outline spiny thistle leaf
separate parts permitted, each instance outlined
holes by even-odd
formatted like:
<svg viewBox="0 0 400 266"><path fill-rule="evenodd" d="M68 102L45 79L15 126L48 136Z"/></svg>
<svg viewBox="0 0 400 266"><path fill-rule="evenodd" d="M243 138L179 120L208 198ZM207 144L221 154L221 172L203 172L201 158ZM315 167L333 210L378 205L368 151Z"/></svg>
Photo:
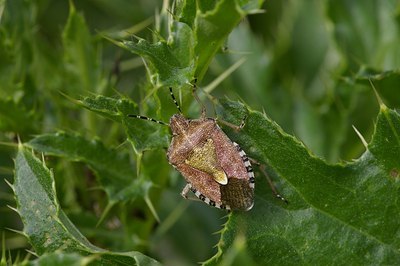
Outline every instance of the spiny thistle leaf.
<svg viewBox="0 0 400 266"><path fill-rule="evenodd" d="M48 155L63 157L68 158L69 160L87 163L97 176L102 188L105 190L111 203L115 203L121 201L126 201L134 199L139 196L143 197L148 193L149 187L148 181L134 178L135 166L131 164L128 157L120 154L115 150L107 149L101 141L97 140L90 141L76 134L71 134L60 132L53 134L46 134L37 136L27 143L26 145L37 151L42 152Z"/></svg>
<svg viewBox="0 0 400 266"><path fill-rule="evenodd" d="M113 120L122 123L129 140L132 144L137 152L141 152L145 150L165 148L168 147L169 138L168 127L163 126L138 119L127 117L131 114L138 114L139 112L135 103L125 98L119 99L112 98L99 95L94 97L86 97L79 102L84 107L105 117Z"/></svg>
<svg viewBox="0 0 400 266"><path fill-rule="evenodd" d="M199 2L198 7L196 1L184 1L177 4L177 13L178 21L173 21L170 25L170 36L168 36L168 41L160 40L155 43L151 43L146 40L141 39L137 42L129 41L125 41L117 43L120 46L143 57L147 63L148 71L150 75L150 79L154 86L158 87L162 86L181 87L191 82L195 78L202 79L211 61L214 57L216 53L220 50L229 34L233 29L247 14L256 10L260 7L263 1L240 1L222 0L215 3L208 2L204 3Z"/></svg>
<svg viewBox="0 0 400 266"><path fill-rule="evenodd" d="M24 224L24 232L38 255L54 252L60 250L69 253L78 253L82 255L97 255L100 264L121 264L132 265L144 263L151 265L158 265L158 262L136 251L122 253L112 252L99 248L91 244L79 231L72 223L61 209L57 199L52 172L25 147L20 144L15 162L15 179L14 183L17 206L22 220Z"/></svg>
<svg viewBox="0 0 400 266"><path fill-rule="evenodd" d="M367 151L356 161L344 164L330 165L310 154L306 147L293 137L283 132L277 124L258 112L250 111L246 120L246 125L240 133L231 132L230 136L242 146L251 156L268 165L281 182L279 191L290 201L287 206L274 199L262 177L257 178L255 207L251 211L243 213L237 212L231 214L221 236L218 254L206 264L213 265L224 259L224 253L233 244L236 237L245 234L247 251L258 265L278 264L367 264L396 264L400 259L400 241L398 237L398 223L400 216L397 198L400 190L399 174L400 164L398 157L400 153L400 114L382 105L377 119L375 133ZM243 105L229 101L222 101L221 114L229 121L238 122L248 110Z"/></svg>

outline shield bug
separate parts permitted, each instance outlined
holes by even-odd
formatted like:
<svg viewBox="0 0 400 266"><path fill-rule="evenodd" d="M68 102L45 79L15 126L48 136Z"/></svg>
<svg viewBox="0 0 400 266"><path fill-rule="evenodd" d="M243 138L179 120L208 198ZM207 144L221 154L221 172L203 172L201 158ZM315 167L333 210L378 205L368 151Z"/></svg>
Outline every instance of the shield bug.
<svg viewBox="0 0 400 266"><path fill-rule="evenodd" d="M253 207L254 201L254 195L255 179L252 166L249 159L237 143L231 141L218 125L216 119L207 117L204 108L201 117L197 119L189 119L183 116L179 105L176 100L171 87L169 88L171 96L180 114L174 114L170 119L169 124L154 119L139 115L127 115L131 117L143 119L169 126L172 132L172 139L167 152L167 158L170 164L182 174L188 184L182 190L181 194L185 199L191 190L197 198L210 205L217 208L231 210L239 210L248 211ZM242 128L243 124L236 128Z"/></svg>

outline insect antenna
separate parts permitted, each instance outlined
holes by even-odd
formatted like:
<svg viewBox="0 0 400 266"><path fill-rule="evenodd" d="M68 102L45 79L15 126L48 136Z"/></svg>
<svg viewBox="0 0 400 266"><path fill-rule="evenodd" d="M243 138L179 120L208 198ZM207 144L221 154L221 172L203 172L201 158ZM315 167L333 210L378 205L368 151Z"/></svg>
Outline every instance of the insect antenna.
<svg viewBox="0 0 400 266"><path fill-rule="evenodd" d="M172 87L169 87L170 93L171 96L173 101L174 101L174 103L176 106L179 112L182 113L181 109L177 101L176 100L176 99L173 93Z"/></svg>
<svg viewBox="0 0 400 266"><path fill-rule="evenodd" d="M128 117L130 117L145 120L160 124L163 125L168 126L170 125L166 123L162 121L161 121L145 116L133 114L128 114ZM182 113L181 109L173 93L172 88L173 87L169 87L170 93L171 96L173 101L180 113Z"/></svg>
<svg viewBox="0 0 400 266"><path fill-rule="evenodd" d="M144 116L132 114L129 114L128 117L130 117L146 120L157 123L163 125L168 126L170 125L162 121L156 120L155 119Z"/></svg>

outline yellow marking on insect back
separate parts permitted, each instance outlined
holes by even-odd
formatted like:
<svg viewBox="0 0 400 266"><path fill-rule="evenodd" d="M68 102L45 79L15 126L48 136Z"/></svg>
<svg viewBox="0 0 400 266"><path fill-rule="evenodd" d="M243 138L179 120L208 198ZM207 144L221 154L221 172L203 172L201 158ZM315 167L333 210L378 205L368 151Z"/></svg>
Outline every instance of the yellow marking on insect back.
<svg viewBox="0 0 400 266"><path fill-rule="evenodd" d="M220 170L221 171L217 171L212 174L215 181L222 185L226 185L228 183L228 179L224 171Z"/></svg>
<svg viewBox="0 0 400 266"><path fill-rule="evenodd" d="M218 165L217 160L217 156L214 144L212 139L207 139L206 143L201 147L195 147L188 157L184 162L192 167L209 174L212 175L213 179L220 184L225 185L228 183L228 179L225 173L222 168Z"/></svg>

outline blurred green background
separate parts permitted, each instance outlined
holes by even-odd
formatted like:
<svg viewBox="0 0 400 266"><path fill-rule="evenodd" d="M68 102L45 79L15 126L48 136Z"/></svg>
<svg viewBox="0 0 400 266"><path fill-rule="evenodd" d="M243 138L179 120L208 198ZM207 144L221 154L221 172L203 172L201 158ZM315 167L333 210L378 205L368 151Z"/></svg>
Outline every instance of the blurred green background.
<svg viewBox="0 0 400 266"><path fill-rule="evenodd" d="M384 102L391 108L400 108L399 70L400 62L399 18L400 6L398 1L344 1L279 1L269 0L263 6L264 12L251 15L240 23L227 40L225 49L216 56L200 86L210 90L213 96L241 99L255 110L264 111L288 133L297 137L315 154L332 163L358 158L365 148L352 128L353 124L368 141L373 132L374 121L379 105L369 80L370 78ZM94 93L108 96L127 95L139 103L147 93L143 87L147 79L142 59L118 47L101 37L99 32L118 38L128 38L134 34L151 41L156 14L172 4L167 1L101 1L75 1L74 5L80 17L74 22L87 27L66 26L70 2L50 0L2 0L0 4L0 139L0 177L12 182L16 137L28 142L34 135L59 131L77 132L88 139L99 139L108 147L114 147L134 158L134 153L126 142L122 127L118 124L95 115L81 108L68 99L64 94L74 99ZM220 237L215 233L223 228L225 213L194 202L183 201L180 195L184 183L180 175L169 167L163 151L145 152L142 159L143 171L151 177L156 186L151 189L151 197L161 221L160 225L155 221L144 200L140 199L114 207L100 227L94 227L107 203L91 172L86 165L48 156L46 163L55 173L58 198L63 208L74 223L94 244L107 249L121 251L138 250L168 265L186 265L204 261L216 253L215 245ZM5 238L5 247L13 257L24 257L29 246L25 238L5 228L21 230L22 226L19 216L6 206L15 206L11 189L4 182L0 182L0 229ZM244 56L247 60L215 88L208 85Z"/></svg>

